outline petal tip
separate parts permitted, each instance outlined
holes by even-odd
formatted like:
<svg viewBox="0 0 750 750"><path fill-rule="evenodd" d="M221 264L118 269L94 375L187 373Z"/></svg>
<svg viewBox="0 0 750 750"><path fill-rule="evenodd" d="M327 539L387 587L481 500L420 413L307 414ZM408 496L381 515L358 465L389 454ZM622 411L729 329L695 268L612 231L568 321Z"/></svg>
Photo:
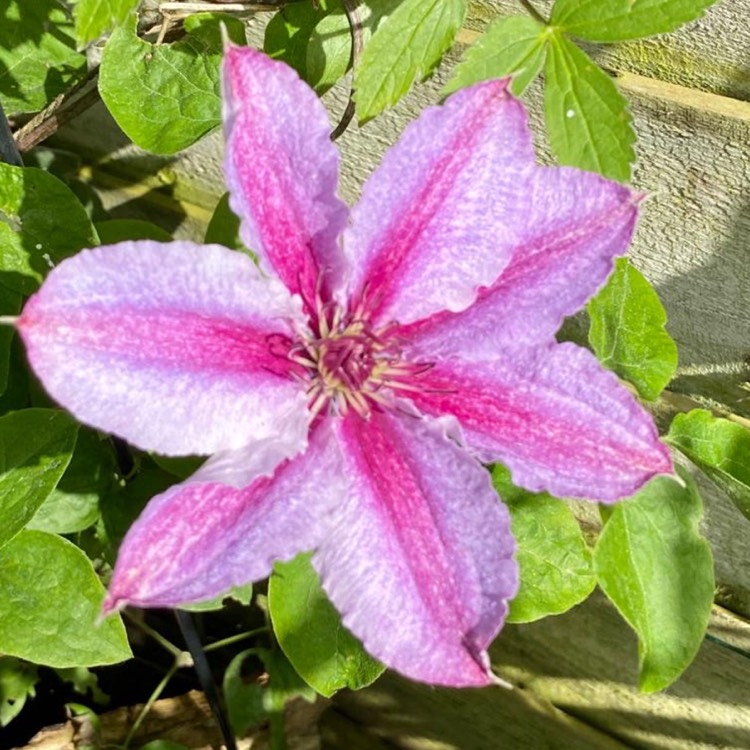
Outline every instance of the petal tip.
<svg viewBox="0 0 750 750"><path fill-rule="evenodd" d="M126 598L115 594L110 590L103 600L99 614L97 618L96 624L99 625L108 617L113 614L121 611L127 606L128 602Z"/></svg>

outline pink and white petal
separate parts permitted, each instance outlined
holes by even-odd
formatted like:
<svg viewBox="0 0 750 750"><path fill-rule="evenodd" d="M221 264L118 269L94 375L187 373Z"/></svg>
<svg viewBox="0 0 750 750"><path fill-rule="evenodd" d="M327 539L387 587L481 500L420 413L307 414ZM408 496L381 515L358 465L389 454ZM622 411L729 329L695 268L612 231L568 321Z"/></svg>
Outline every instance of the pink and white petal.
<svg viewBox="0 0 750 750"><path fill-rule="evenodd" d="M338 507L331 531L312 557L323 585L347 627L361 639L368 651L388 666L413 679L435 684L458 686L481 686L492 682L485 650L500 629L507 611L507 603L517 590L517 567L513 556L515 547L506 510L493 490L488 472L435 425L418 418L376 412L366 421L353 414L335 424L347 465L350 488Z"/></svg>
<svg viewBox="0 0 750 750"><path fill-rule="evenodd" d="M491 361L465 363L457 361L439 362L419 379L420 390L411 394L413 404L425 414L453 416L459 421L465 441L483 461L500 460L510 468L514 482L532 491L546 490L555 495L612 502L632 494L656 475L674 473L668 451L659 438L653 420L611 372L604 370L589 352L571 344L555 344L521 355L508 351L504 357Z"/></svg>
<svg viewBox="0 0 750 750"><path fill-rule="evenodd" d="M528 187L525 226L511 262L494 284L481 290L473 306L459 313L442 312L397 331L423 356L435 357L458 356L464 359L486 359L496 356L507 347L526 347L549 343L565 318L578 310L597 292L613 269L615 258L626 252L635 227L639 196L620 184L605 180L597 175L567 168L538 168Z"/></svg>
<svg viewBox="0 0 750 750"><path fill-rule="evenodd" d="M345 491L339 448L327 425L322 425L312 432L307 450L269 470L269 465L277 455L275 448L261 445L253 465L257 475L251 485L240 490L212 480L211 472L200 470L196 475L153 499L129 531L122 544L104 607L105 613L129 604L144 607L171 606L215 597L235 586L267 577L275 560L287 560L299 552L313 549L328 532L327 523L333 508Z"/></svg>
<svg viewBox="0 0 750 750"><path fill-rule="evenodd" d="M374 323L413 322L445 309L458 312L472 304L479 287L491 285L506 266L520 241L524 212L529 211L527 189L536 161L523 106L507 91L507 81L494 80L452 94L443 106L430 108L406 128L402 136L364 186L361 199L352 212L352 221L344 236L344 247L354 269L349 283L351 308L361 305Z"/></svg>
<svg viewBox="0 0 750 750"><path fill-rule="evenodd" d="M28 302L18 322L32 367L51 396L84 423L121 436L138 447L169 455L206 454L243 447L272 436L285 440L291 453L305 446L307 427L306 398L301 385L292 378L293 365L287 356L294 327L304 325L299 303L278 281L265 279L246 256L219 246L199 246L188 243L129 242L85 251L63 262L51 272L40 290Z"/></svg>
<svg viewBox="0 0 750 750"><path fill-rule="evenodd" d="M225 54L223 69L223 101L226 142L225 170L232 209L242 218L241 235L244 243L258 254L262 269L278 276L292 293L300 293L313 313L320 274L326 275L321 292L326 296L341 278L344 268L344 259L336 240L347 222L348 209L336 196L339 153L329 139L330 127L325 109L316 95L289 66L250 48L229 46Z"/></svg>

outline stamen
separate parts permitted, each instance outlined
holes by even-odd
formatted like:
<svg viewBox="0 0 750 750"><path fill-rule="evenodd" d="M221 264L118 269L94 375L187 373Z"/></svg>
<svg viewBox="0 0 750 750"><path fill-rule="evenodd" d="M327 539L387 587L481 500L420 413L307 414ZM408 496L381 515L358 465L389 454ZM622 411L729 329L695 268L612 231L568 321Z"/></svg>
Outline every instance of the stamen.
<svg viewBox="0 0 750 750"><path fill-rule="evenodd" d="M316 367L316 363L314 360L310 359L297 355L292 355L288 358L292 361L305 367L312 368Z"/></svg>
<svg viewBox="0 0 750 750"><path fill-rule="evenodd" d="M317 319L312 332L308 331L301 335L289 354L290 359L297 365L304 367L308 374L306 394L309 399L310 419L314 420L326 407L345 417L351 410L364 419L369 419L373 409L394 409L396 392L418 392L424 388L414 379L432 367L431 363L402 361L399 342L392 335L395 324L390 323L373 331L363 313L368 304L366 288L353 314L348 314L336 302L324 302L318 293L316 300Z"/></svg>
<svg viewBox="0 0 750 750"><path fill-rule="evenodd" d="M310 422L313 422L314 420L329 400L329 396L325 392L321 392L315 399L310 407Z"/></svg>

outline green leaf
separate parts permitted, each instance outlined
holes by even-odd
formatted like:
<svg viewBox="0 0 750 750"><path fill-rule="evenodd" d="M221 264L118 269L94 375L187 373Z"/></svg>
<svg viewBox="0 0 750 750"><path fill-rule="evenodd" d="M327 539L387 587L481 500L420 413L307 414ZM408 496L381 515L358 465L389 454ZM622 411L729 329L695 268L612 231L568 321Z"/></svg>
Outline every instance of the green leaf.
<svg viewBox="0 0 750 750"><path fill-rule="evenodd" d="M14 327L7 325L0 325L0 395L6 390L8 383L8 379L10 367L11 347L15 332ZM0 315L7 316L11 316L16 315L20 311L22 298L20 294L0 284Z"/></svg>
<svg viewBox="0 0 750 750"><path fill-rule="evenodd" d="M298 697L310 702L314 702L316 698L315 691L308 686L282 651L259 648L255 650L263 662L269 678L268 683L263 692L262 698L264 710L269 714L281 712L289 701Z"/></svg>
<svg viewBox="0 0 750 750"><path fill-rule="evenodd" d="M510 89L516 96L520 96L541 70L545 62L547 30L543 24L528 16L509 16L499 18L492 22L482 37L467 50L462 61L455 68L452 77L443 90L444 95L479 82L512 75L513 79Z"/></svg>
<svg viewBox="0 0 750 750"><path fill-rule="evenodd" d="M196 472L206 460L206 456L164 456L156 454L149 454L155 464L180 480L184 480Z"/></svg>
<svg viewBox="0 0 750 750"><path fill-rule="evenodd" d="M163 740L154 740L140 747L140 750L190 750L186 745L168 740Z"/></svg>
<svg viewBox="0 0 750 750"><path fill-rule="evenodd" d="M225 600L232 599L241 604L249 605L252 599L253 591L253 587L251 583L232 587L226 592L214 598L200 602L179 605L179 608L187 611L196 612L212 611L222 609L224 605Z"/></svg>
<svg viewBox="0 0 750 750"><path fill-rule="evenodd" d="M239 20L217 15L201 14L186 21L187 38L172 44L153 45L137 37L134 17L113 32L104 50L99 79L99 89L103 100L120 127L140 147L158 154L172 154L187 147L220 124L220 84L219 67L222 55L221 24L225 24L231 38L244 37L244 27Z"/></svg>
<svg viewBox="0 0 750 750"><path fill-rule="evenodd" d="M242 251L255 259L255 255L245 247L240 238L240 219L231 209L229 205L229 194L225 193L220 199L215 209L206 231L205 244L219 244L229 248Z"/></svg>
<svg viewBox="0 0 750 750"><path fill-rule="evenodd" d="M511 603L508 622L516 623L531 622L550 615L561 614L587 598L596 585L590 554L579 526L572 512L564 502L545 493L533 494L514 486L511 482L509 470L497 464L492 471L493 484L510 511L512 531L517 543L516 557L520 572L520 589Z"/></svg>
<svg viewBox="0 0 750 750"><path fill-rule="evenodd" d="M171 242L173 238L169 233L160 227L150 222L136 219L117 219L96 223L95 227L102 245L115 244L122 241L145 240L151 240L159 242Z"/></svg>
<svg viewBox="0 0 750 750"><path fill-rule="evenodd" d="M75 43L72 33L72 21L61 3L56 0L5 0L1 6L2 18L0 24L0 101L7 113L34 112L43 108L57 96L86 75L86 57L75 50Z"/></svg>
<svg viewBox="0 0 750 750"><path fill-rule="evenodd" d="M665 329L666 313L654 289L638 270L623 257L616 261L615 271L603 289L588 304L590 319L589 341L600 362L619 376L635 386L640 396L649 401L655 401L675 374L678 360L677 346Z"/></svg>
<svg viewBox="0 0 750 750"><path fill-rule="evenodd" d="M139 2L139 0L75 0L76 4L74 10L75 28L78 45L81 47L96 39L104 33L123 22Z"/></svg>
<svg viewBox="0 0 750 750"><path fill-rule="evenodd" d="M355 99L359 121L363 124L397 102L409 89L414 82L426 78L438 64L443 54L450 46L464 20L466 9L465 0L404 0L382 24L365 47L355 73Z"/></svg>
<svg viewBox="0 0 750 750"><path fill-rule="evenodd" d="M87 528L96 522L100 514L99 503L104 494L112 490L118 469L110 440L91 429L81 428L70 463L57 486L50 494L27 525L27 528L53 533L66 534L77 532Z"/></svg>
<svg viewBox="0 0 750 750"><path fill-rule="evenodd" d="M5 390L0 397L0 416L26 408L29 404L29 392L30 378L24 346L19 336L13 336L10 348L8 380Z"/></svg>
<svg viewBox="0 0 750 750"><path fill-rule="evenodd" d="M98 678L96 674L86 667L82 667L59 668L55 670L60 679L71 684L74 690L78 693L84 696L90 694L93 701L101 705L107 704L110 700L110 696L103 692L99 685Z"/></svg>
<svg viewBox="0 0 750 750"><path fill-rule="evenodd" d="M351 55L351 33L342 0L320 0L317 9L313 3L291 3L284 6L272 19L266 28L264 43L264 51L273 58L283 60L296 69L302 78L321 95L331 88L348 71ZM368 0L359 4L356 11L363 45L367 43L379 24L392 12L400 0Z"/></svg>
<svg viewBox="0 0 750 750"><path fill-rule="evenodd" d="M322 590L316 573L310 562L310 555L299 555L289 563L277 563L269 583L269 608L276 636L283 651L306 682L322 695L329 697L342 688L359 689L372 683L383 671L383 667L365 652L360 642L344 628L337 612Z"/></svg>
<svg viewBox="0 0 750 750"><path fill-rule="evenodd" d="M124 627L119 615L110 616L101 624L96 623L105 591L89 560L79 548L61 537L37 531L22 531L0 551L0 589L3 593L0 603L0 651L44 665L55 667L93 666L120 662L131 656Z"/></svg>
<svg viewBox="0 0 750 750"><path fill-rule="evenodd" d="M717 0L586 0L557 0L552 11L551 24L574 36L594 42L618 42L673 31L682 25L700 17L707 8L714 4Z"/></svg>
<svg viewBox="0 0 750 750"><path fill-rule="evenodd" d="M67 414L59 410L29 409L9 414L0 419L0 526L0 547L8 542L25 527L57 484L69 463L75 444L78 427Z"/></svg>
<svg viewBox="0 0 750 750"><path fill-rule="evenodd" d="M624 182L629 181L635 154L633 147L635 136L625 98L620 94L611 78L574 44L560 34L550 34L545 69L545 114L551 149L560 163L600 173L606 177Z"/></svg>
<svg viewBox="0 0 750 750"><path fill-rule="evenodd" d="M702 513L701 499L690 476L680 470L685 486L670 478L657 477L632 498L614 507L595 548L594 565L599 585L639 637L639 682L642 692L652 692L668 687L690 665L702 642L707 626L714 594L714 575L710 545L699 533L698 526Z"/></svg>
<svg viewBox="0 0 750 750"><path fill-rule="evenodd" d="M30 664L9 656L0 656L0 727L7 726L22 710L28 697L35 697L35 686L39 679L36 665Z"/></svg>
<svg viewBox="0 0 750 750"><path fill-rule="evenodd" d="M718 486L726 493L745 516L750 520L750 431L731 421L715 417L706 410L696 409L684 414L678 414L672 422L667 438L668 442L679 450L697 466Z"/></svg>
<svg viewBox="0 0 750 750"><path fill-rule="evenodd" d="M263 705L262 686L256 681L249 681L245 679L242 673L243 664L248 657L256 654L256 649L249 649L238 654L231 661L224 674L222 686L229 721L233 734L242 738L249 730L264 720L266 713Z"/></svg>
<svg viewBox="0 0 750 750"><path fill-rule="evenodd" d="M131 481L124 482L103 497L100 503L101 518L97 526L97 536L101 544L105 547L107 559L114 564L119 546L129 528L151 499L175 484L175 477L155 465L148 465L139 471Z"/></svg>
<svg viewBox="0 0 750 750"><path fill-rule="evenodd" d="M0 283L10 289L25 294L33 293L52 266L81 249L99 244L96 232L83 207L71 190L55 177L39 169L16 167L0 163Z"/></svg>
<svg viewBox="0 0 750 750"><path fill-rule="evenodd" d="M282 60L296 69L300 76L320 94L324 93L346 73L351 58L351 40L348 20L344 12L342 0L321 0L317 8L311 3L295 3L284 6L272 19L266 28L264 43L264 51L273 58Z"/></svg>

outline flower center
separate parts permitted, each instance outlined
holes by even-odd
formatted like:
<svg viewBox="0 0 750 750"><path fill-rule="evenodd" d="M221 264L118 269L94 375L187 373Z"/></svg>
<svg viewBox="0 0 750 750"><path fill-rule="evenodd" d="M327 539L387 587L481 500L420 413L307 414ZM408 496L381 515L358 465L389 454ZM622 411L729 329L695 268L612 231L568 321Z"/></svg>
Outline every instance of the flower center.
<svg viewBox="0 0 750 750"><path fill-rule="evenodd" d="M312 419L326 408L344 416L351 408L364 418L368 417L375 404L388 407L393 403L392 390L415 390L410 381L429 366L404 361L396 340L388 336L387 327L377 330L361 320L345 321L340 310L335 310L330 323L327 315L320 315L319 337L307 336L291 352L292 359L306 368L309 378L308 392Z"/></svg>

